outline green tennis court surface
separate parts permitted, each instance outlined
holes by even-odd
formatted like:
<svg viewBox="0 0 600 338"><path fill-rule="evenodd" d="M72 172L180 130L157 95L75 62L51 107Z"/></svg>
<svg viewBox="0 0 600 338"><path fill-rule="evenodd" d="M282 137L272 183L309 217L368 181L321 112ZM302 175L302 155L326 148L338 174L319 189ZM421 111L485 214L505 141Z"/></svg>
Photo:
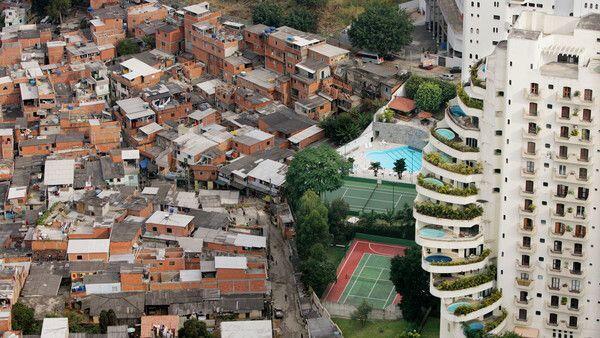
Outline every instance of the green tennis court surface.
<svg viewBox="0 0 600 338"><path fill-rule="evenodd" d="M330 192L326 192L323 196L325 200L329 202L337 198L341 198L349 204L351 212L355 213L368 212L374 211L380 213L390 210L396 210L404 206L404 204L412 205L416 196L416 192L414 185L402 183L383 182L379 184L374 180L355 178L346 178L344 184L340 189Z"/></svg>
<svg viewBox="0 0 600 338"><path fill-rule="evenodd" d="M354 271L340 298L339 303L358 306L364 301L368 302L373 308L380 309L384 309L392 304L397 294L393 283L389 280L390 268L390 257L366 253L362 257L357 267Z"/></svg>

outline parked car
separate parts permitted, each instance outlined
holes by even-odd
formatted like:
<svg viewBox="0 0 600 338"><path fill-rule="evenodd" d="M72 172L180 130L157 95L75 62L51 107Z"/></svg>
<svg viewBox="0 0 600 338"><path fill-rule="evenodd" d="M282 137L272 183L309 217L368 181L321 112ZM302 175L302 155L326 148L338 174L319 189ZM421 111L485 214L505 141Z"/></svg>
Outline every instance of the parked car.
<svg viewBox="0 0 600 338"><path fill-rule="evenodd" d="M457 74L461 73L461 67L456 66L451 68L450 67L449 72L451 74Z"/></svg>
<svg viewBox="0 0 600 338"><path fill-rule="evenodd" d="M430 70L434 68L435 66L431 64L429 65L425 65L421 64L420 66L419 64L419 68L426 70Z"/></svg>
<svg viewBox="0 0 600 338"><path fill-rule="evenodd" d="M444 74L440 74L440 77L441 79L449 81L454 80L454 76L453 74L445 73Z"/></svg>

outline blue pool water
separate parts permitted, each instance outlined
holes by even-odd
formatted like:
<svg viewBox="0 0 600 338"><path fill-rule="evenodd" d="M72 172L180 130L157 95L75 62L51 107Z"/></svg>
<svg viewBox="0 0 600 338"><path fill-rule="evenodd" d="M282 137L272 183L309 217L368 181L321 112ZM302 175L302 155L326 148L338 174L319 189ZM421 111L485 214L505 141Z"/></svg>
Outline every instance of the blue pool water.
<svg viewBox="0 0 600 338"><path fill-rule="evenodd" d="M426 257L425 260L429 262L448 262L452 261L452 259L451 257L439 254L435 255L431 255Z"/></svg>
<svg viewBox="0 0 600 338"><path fill-rule="evenodd" d="M448 312L452 313L460 306L465 305L469 305L469 303L467 302L457 302L452 304L447 307L448 311ZM478 322L476 322L472 324L476 324Z"/></svg>
<svg viewBox="0 0 600 338"><path fill-rule="evenodd" d="M469 324L469 328L472 330L482 330L484 327L483 323L479 322L474 322Z"/></svg>
<svg viewBox="0 0 600 338"><path fill-rule="evenodd" d="M440 230L428 228L424 228L419 231L419 234L424 237L433 238L441 238L445 236L447 234L442 230Z"/></svg>
<svg viewBox="0 0 600 338"><path fill-rule="evenodd" d="M438 128L440 129L436 129L437 134L448 140L453 140L456 136L456 135L452 130L445 128Z"/></svg>
<svg viewBox="0 0 600 338"><path fill-rule="evenodd" d="M376 151L374 150L366 152L366 158L371 162L380 162L381 166L386 169L393 169L395 161L400 158L404 158L405 160L407 171L411 173L418 172L421 168L422 154L421 150L416 149L408 146L402 146L395 148L386 150Z"/></svg>

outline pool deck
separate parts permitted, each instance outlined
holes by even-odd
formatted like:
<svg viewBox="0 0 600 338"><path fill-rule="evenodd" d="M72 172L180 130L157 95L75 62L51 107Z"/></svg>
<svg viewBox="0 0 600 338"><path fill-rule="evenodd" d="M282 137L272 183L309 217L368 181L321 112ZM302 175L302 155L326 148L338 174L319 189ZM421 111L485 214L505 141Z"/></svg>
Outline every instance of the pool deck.
<svg viewBox="0 0 600 338"><path fill-rule="evenodd" d="M378 178L385 181L400 182L416 184L418 172L412 173L407 171L402 174L402 179L399 179L397 175L393 170L382 168L379 172L377 177L374 176L374 172L369 169L371 161L367 158L366 153L369 151L376 151L387 150L404 146L406 146L402 144L388 143L384 141L376 141L360 143L358 147L347 154L345 158L352 157L354 160L354 167L350 176L374 179Z"/></svg>

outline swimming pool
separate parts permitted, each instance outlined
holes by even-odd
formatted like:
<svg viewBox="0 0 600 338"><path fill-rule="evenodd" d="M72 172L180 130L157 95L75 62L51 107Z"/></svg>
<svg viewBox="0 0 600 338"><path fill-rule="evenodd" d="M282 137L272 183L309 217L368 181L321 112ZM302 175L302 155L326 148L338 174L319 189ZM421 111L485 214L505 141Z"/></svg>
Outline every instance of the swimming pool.
<svg viewBox="0 0 600 338"><path fill-rule="evenodd" d="M380 151L372 150L366 152L366 158L371 162L379 162L384 169L393 169L395 161L400 158L404 158L406 165L406 171L412 173L420 171L421 168L422 154L421 150L408 146L403 146L399 147Z"/></svg>
<svg viewBox="0 0 600 338"><path fill-rule="evenodd" d="M482 330L484 327L483 323L479 322L472 322L474 323L470 323L469 326L470 329L473 330L477 331L478 330Z"/></svg>
<svg viewBox="0 0 600 338"><path fill-rule="evenodd" d="M468 305L470 304L468 302L460 301L452 304L447 307L448 312L453 313L459 306Z"/></svg>
<svg viewBox="0 0 600 338"><path fill-rule="evenodd" d="M444 138L448 140L453 140L456 136L456 135L452 130L445 128L440 128L435 130L437 134Z"/></svg>
<svg viewBox="0 0 600 338"><path fill-rule="evenodd" d="M435 229L429 228L422 228L419 232L419 233L422 237L435 238L441 238L445 236L447 234L442 230Z"/></svg>
<svg viewBox="0 0 600 338"><path fill-rule="evenodd" d="M451 262L452 260L452 258L448 256L439 254L434 254L436 255L431 255L426 257L425 260L431 263L435 262L439 263L440 262Z"/></svg>

